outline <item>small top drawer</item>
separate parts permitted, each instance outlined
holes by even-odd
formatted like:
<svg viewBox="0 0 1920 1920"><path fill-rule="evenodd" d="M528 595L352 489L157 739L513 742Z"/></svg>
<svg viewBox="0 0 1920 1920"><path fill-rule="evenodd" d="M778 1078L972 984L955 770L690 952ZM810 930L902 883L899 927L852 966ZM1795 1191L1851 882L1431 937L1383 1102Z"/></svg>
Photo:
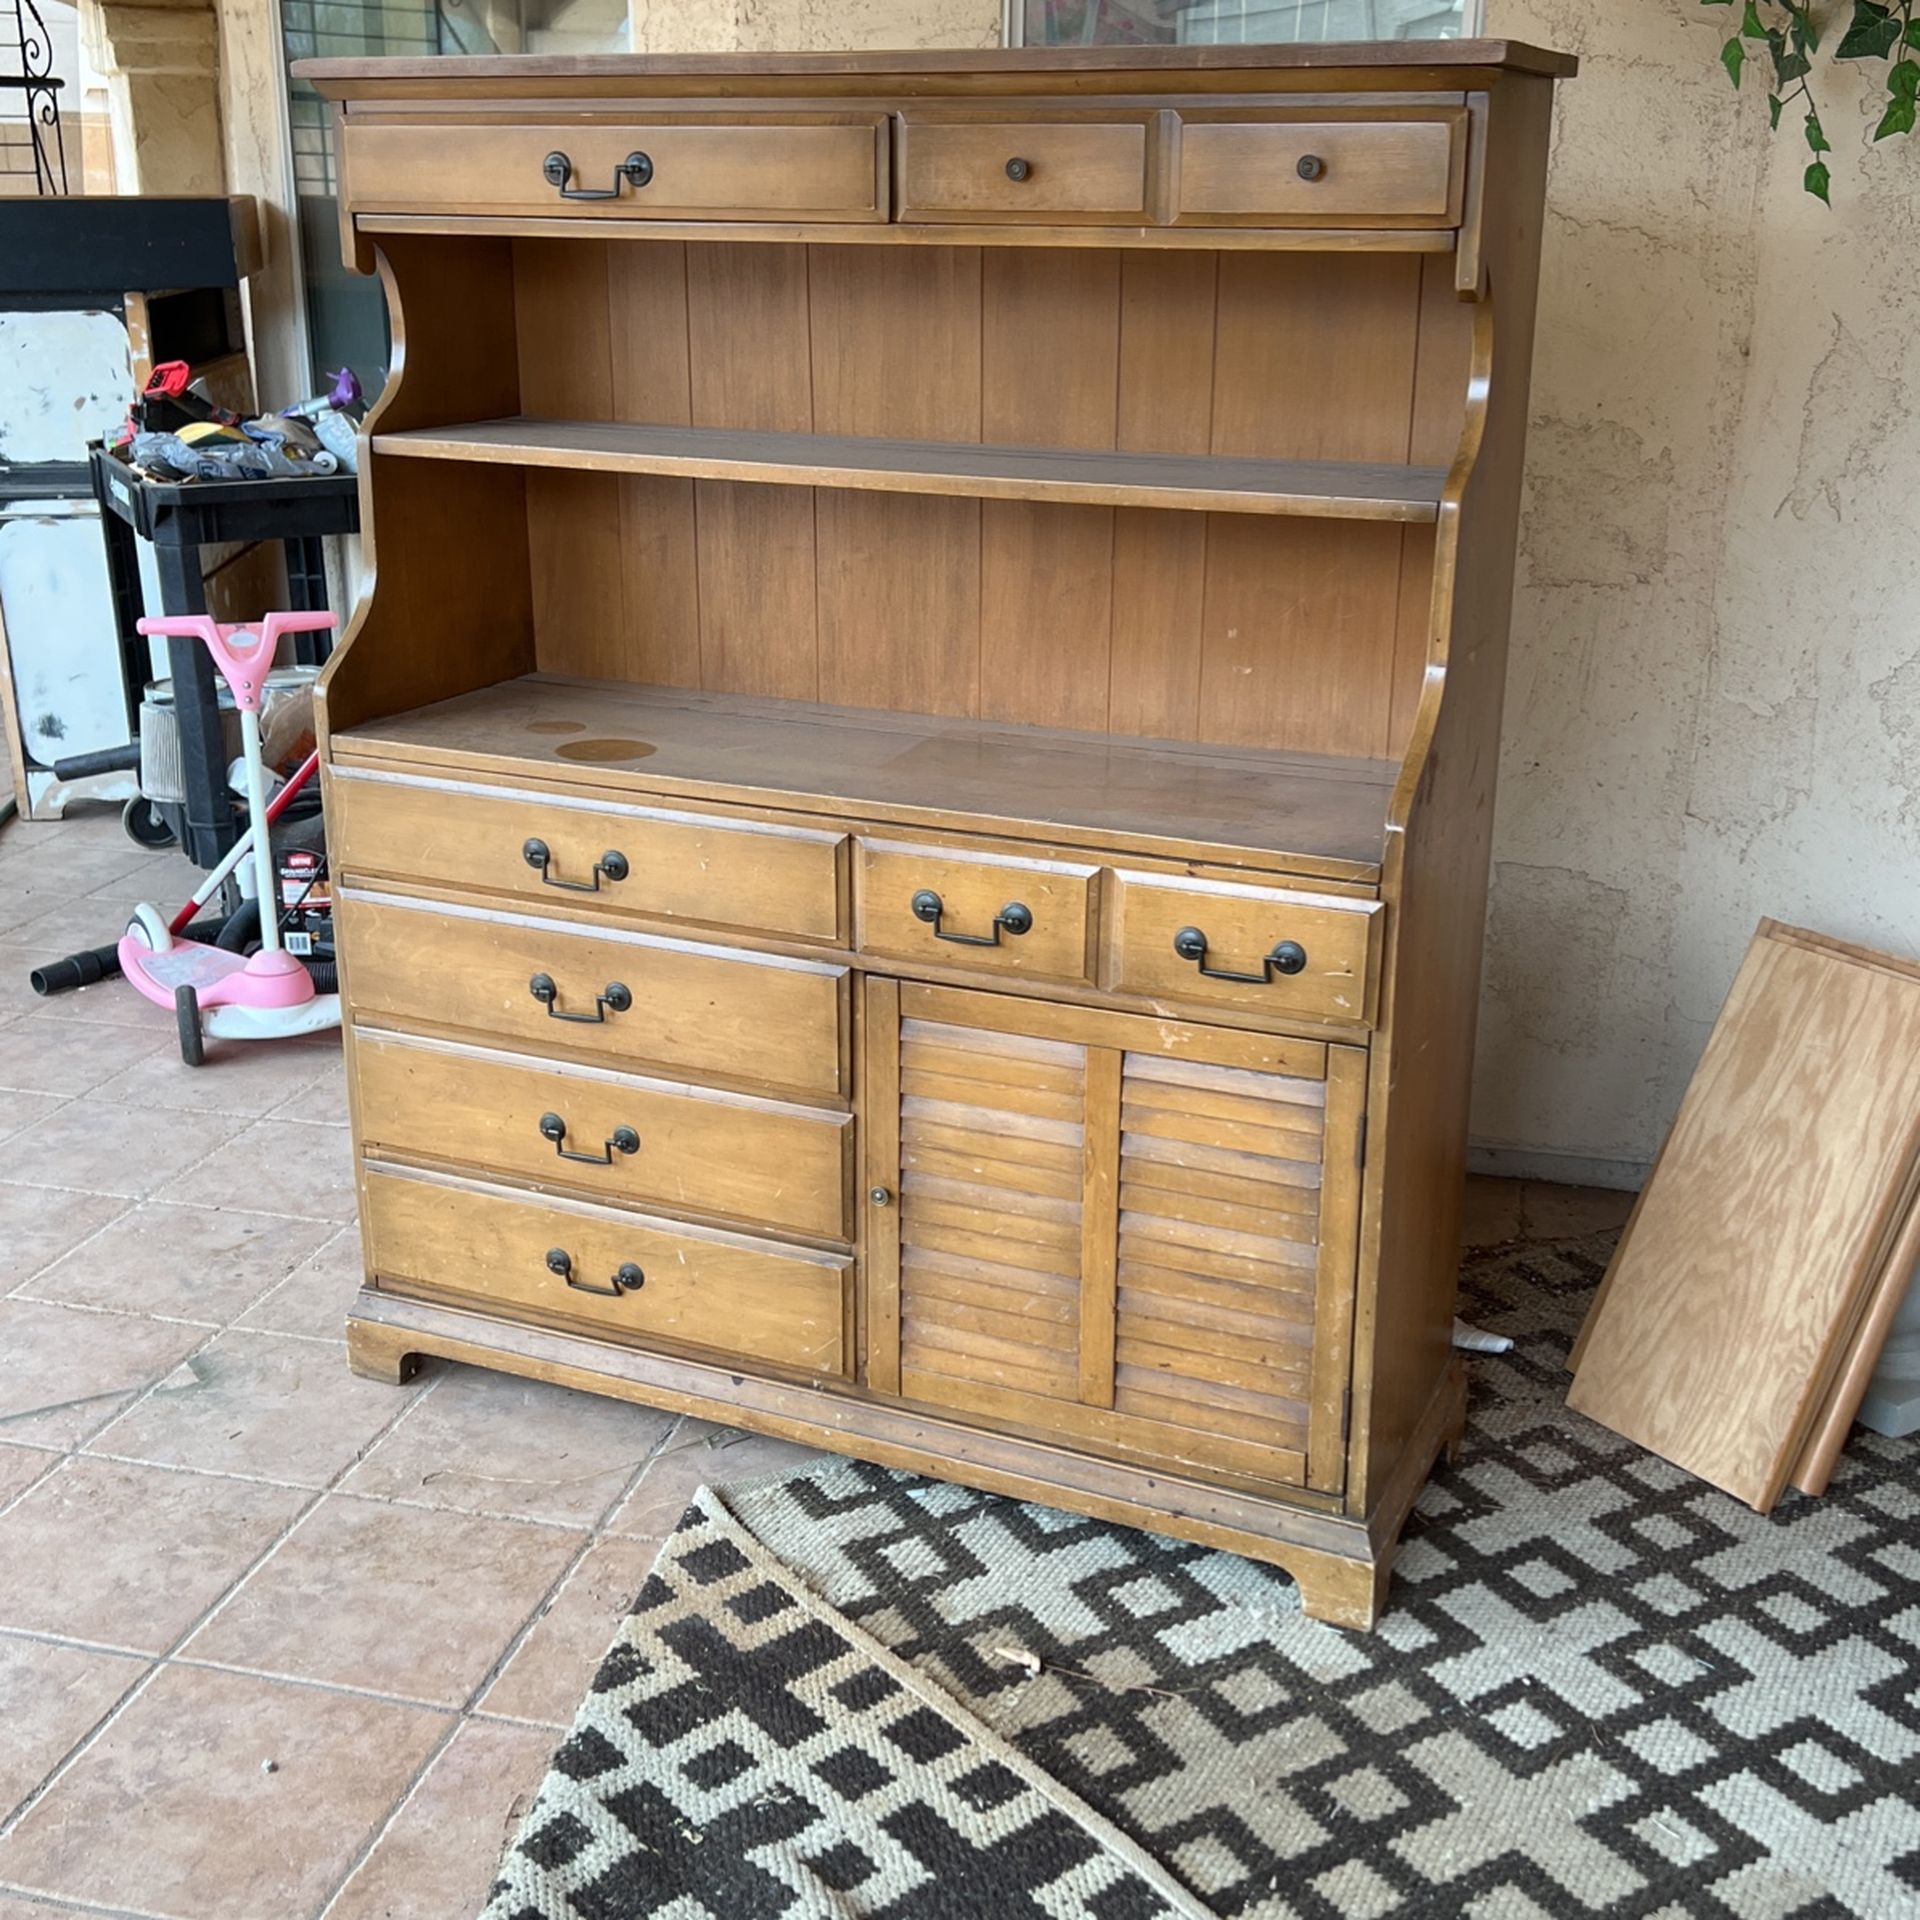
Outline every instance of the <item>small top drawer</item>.
<svg viewBox="0 0 1920 1920"><path fill-rule="evenodd" d="M1352 117L1331 113L1187 115L1182 118L1173 173L1174 224L1243 225L1452 226L1460 220L1465 148L1465 116L1459 109L1435 109L1423 114L1410 109L1392 116Z"/></svg>
<svg viewBox="0 0 1920 1920"><path fill-rule="evenodd" d="M1114 874L1110 930L1111 988L1148 997L1230 1005L1240 1010L1354 1022L1372 1021L1382 910L1376 901L1152 875Z"/></svg>
<svg viewBox="0 0 1920 1920"><path fill-rule="evenodd" d="M1145 120L1032 121L953 120L905 114L900 127L900 219L933 221L1138 223L1146 218L1149 170L1149 126Z"/></svg>
<svg viewBox="0 0 1920 1920"><path fill-rule="evenodd" d="M612 911L831 943L840 938L840 859L844 836L834 832L502 789L464 788L407 776L346 768L333 772L329 792L329 830L333 867L341 875L415 881L561 904L592 902Z"/></svg>
<svg viewBox="0 0 1920 1920"><path fill-rule="evenodd" d="M570 218L632 219L884 221L888 216L884 114L736 114L496 121L479 124L349 115L342 138L343 201L354 213L424 211L471 215L538 213Z"/></svg>
<svg viewBox="0 0 1920 1920"><path fill-rule="evenodd" d="M929 845L862 841L858 855L857 946L863 952L921 962L1077 982L1089 982L1097 867L952 850Z"/></svg>

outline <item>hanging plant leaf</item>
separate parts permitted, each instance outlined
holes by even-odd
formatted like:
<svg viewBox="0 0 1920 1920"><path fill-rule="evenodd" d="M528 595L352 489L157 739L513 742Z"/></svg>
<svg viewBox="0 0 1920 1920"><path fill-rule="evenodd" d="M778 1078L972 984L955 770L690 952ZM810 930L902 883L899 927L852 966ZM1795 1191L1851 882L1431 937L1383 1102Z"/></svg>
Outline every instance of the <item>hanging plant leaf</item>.
<svg viewBox="0 0 1920 1920"><path fill-rule="evenodd" d="M1829 190L1830 182L1829 170L1823 162L1816 161L1806 169L1803 180L1805 190L1830 206Z"/></svg>
<svg viewBox="0 0 1920 1920"><path fill-rule="evenodd" d="M1809 112L1805 119L1805 127L1806 139L1809 150L1816 154L1831 151L1830 145L1825 137L1816 112Z"/></svg>
<svg viewBox="0 0 1920 1920"><path fill-rule="evenodd" d="M1903 60L1894 65L1888 75L1889 103L1873 136L1876 141L1897 134L1912 133L1916 123L1916 97L1920 92L1920 63Z"/></svg>
<svg viewBox="0 0 1920 1920"><path fill-rule="evenodd" d="M1790 37L1796 52L1806 56L1818 48L1819 30L1808 9L1794 4L1792 0L1785 0L1790 20Z"/></svg>
<svg viewBox="0 0 1920 1920"><path fill-rule="evenodd" d="M1779 95L1770 93L1768 103L1771 129L1777 131L1779 124L1784 103Z"/></svg>
<svg viewBox="0 0 1920 1920"><path fill-rule="evenodd" d="M1760 20L1757 8L1757 0L1745 0L1744 11L1740 31L1741 37L1755 41L1764 41L1769 37L1767 29Z"/></svg>
<svg viewBox="0 0 1920 1920"><path fill-rule="evenodd" d="M1920 20L1908 20L1902 39L1904 45L1911 48L1920 49Z"/></svg>
<svg viewBox="0 0 1920 1920"><path fill-rule="evenodd" d="M1739 87L1745 59L1745 52L1739 37L1728 38L1723 46L1720 57L1722 65L1728 73L1735 88Z"/></svg>
<svg viewBox="0 0 1920 1920"><path fill-rule="evenodd" d="M1884 58L1902 36L1902 22L1887 7L1877 4L1875 0L1854 0L1852 21L1834 56L1838 59L1859 59Z"/></svg>
<svg viewBox="0 0 1920 1920"><path fill-rule="evenodd" d="M1789 49L1785 37L1775 28L1767 36L1777 84L1786 86L1810 72L1810 61L1802 51Z"/></svg>

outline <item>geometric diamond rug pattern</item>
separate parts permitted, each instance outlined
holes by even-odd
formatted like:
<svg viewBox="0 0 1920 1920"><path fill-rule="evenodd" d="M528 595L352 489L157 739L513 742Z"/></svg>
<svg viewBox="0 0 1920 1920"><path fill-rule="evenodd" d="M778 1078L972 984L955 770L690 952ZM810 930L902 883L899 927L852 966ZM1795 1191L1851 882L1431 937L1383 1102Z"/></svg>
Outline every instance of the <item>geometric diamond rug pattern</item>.
<svg viewBox="0 0 1920 1920"><path fill-rule="evenodd" d="M1828 1494L1758 1514L1565 1409L1567 1352L1613 1244L1610 1236L1481 1257L1462 1272L1462 1313L1515 1347L1473 1361L1468 1444L1423 1492L1376 1632L1353 1636L1305 1619L1286 1575L1227 1554L852 1462L701 1498L649 1581L509 1857L485 1920L755 1920L767 1916L1206 1913L1315 1920L1557 1920L1566 1915L1896 1920L1920 1914L1920 1444L1855 1432ZM882 1675L942 1730L940 1753L890 1766L887 1786L848 1797L814 1764L702 1801L684 1777L687 1758L726 1749L715 1729L752 1697L771 1714L794 1677L730 1629L735 1669L706 1718L684 1672L669 1746L654 1707L621 1692L673 1654L673 1633L727 1611L692 1591L684 1561L721 1538L753 1563L730 1577L768 1609L777 1594L836 1642L847 1670ZM982 1827L968 1768L991 1767L1025 1851ZM822 1699L823 1752L873 1733Z"/></svg>

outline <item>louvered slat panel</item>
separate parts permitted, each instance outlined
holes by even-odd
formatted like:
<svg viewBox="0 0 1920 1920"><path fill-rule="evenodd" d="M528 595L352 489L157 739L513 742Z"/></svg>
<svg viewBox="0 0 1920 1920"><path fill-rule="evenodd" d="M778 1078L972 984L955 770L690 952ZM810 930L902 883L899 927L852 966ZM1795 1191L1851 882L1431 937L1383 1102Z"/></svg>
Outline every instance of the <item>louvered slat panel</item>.
<svg viewBox="0 0 1920 1920"><path fill-rule="evenodd" d="M1079 1046L908 1019L900 1025L901 1163L899 1194L901 1363L904 1372L1059 1399L1077 1398L1086 1054Z"/></svg>
<svg viewBox="0 0 1920 1920"><path fill-rule="evenodd" d="M1120 1243L1116 1321L1114 1410L1280 1448L1304 1447L1311 1391L1325 1106L1321 1082L1128 1052L1123 1063Z"/></svg>

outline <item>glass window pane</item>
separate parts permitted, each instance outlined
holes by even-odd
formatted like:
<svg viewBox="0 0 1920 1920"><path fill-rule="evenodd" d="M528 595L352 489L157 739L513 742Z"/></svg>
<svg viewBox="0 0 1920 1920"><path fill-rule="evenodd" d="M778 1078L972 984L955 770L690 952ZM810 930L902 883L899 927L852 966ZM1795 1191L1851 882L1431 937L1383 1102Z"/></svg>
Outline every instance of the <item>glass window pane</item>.
<svg viewBox="0 0 1920 1920"><path fill-rule="evenodd" d="M1015 0L1014 23L1025 45L1158 45L1435 39L1457 37L1463 32L1465 0Z"/></svg>

